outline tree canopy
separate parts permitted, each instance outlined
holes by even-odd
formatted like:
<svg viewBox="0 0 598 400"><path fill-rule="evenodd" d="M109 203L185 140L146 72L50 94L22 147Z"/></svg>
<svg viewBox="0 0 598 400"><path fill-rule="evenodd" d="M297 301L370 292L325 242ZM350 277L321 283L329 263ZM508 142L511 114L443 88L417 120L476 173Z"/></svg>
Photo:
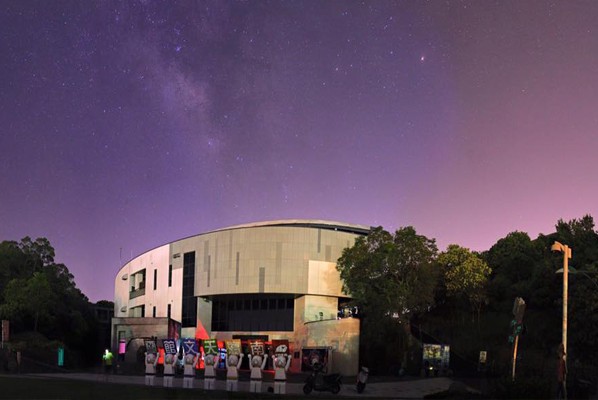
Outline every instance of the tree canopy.
<svg viewBox="0 0 598 400"><path fill-rule="evenodd" d="M97 356L96 342L97 320L91 305L86 297L76 286L73 276L65 265L54 262L55 252L49 241L44 238L33 239L26 237L19 242L5 241L0 243L0 318L10 320L13 337L29 331L36 332L38 337L44 337L51 343L62 343L72 350L77 351L85 357L87 352L89 358Z"/></svg>
<svg viewBox="0 0 598 400"><path fill-rule="evenodd" d="M438 263L442 271L446 292L448 296L466 300L474 311L479 315L482 306L487 300L487 293L486 291L491 269L482 259L468 249L453 244L448 246L447 250L439 255L438 259Z"/></svg>
<svg viewBox="0 0 598 400"><path fill-rule="evenodd" d="M369 235L358 238L353 246L345 250L337 264L345 289L365 315L362 321L362 334L369 347L377 350L377 363L384 363L380 352L389 351L388 342L408 331L399 329L408 325L419 328L412 332L418 339L451 345L451 355L466 365L476 366L480 350L486 350L497 366L508 367L512 350L508 341L514 298L521 297L526 301L525 334L520 341L521 369L548 378L551 372L544 371L547 360L552 360L561 339L562 275L555 272L562 267L562 254L549 250L556 240L572 248L572 257L569 264L581 272L569 274L569 356L584 363L595 363L593 355L598 354L598 237L592 216L587 215L579 219L557 221L554 232L531 239L526 232L514 231L499 239L486 251L478 254L454 243L439 255L434 240L417 234L413 227L402 228L391 234L380 227L372 229ZM394 349L403 352L409 351L404 345ZM387 359L388 363L400 357L394 355ZM477 322L466 316L476 315Z"/></svg>

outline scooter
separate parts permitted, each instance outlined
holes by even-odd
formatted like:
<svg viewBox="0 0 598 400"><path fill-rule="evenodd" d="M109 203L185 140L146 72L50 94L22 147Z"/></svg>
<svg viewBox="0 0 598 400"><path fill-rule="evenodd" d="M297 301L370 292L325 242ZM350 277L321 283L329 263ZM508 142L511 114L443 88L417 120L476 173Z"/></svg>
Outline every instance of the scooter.
<svg viewBox="0 0 598 400"><path fill-rule="evenodd" d="M313 390L318 391L329 391L335 394L339 393L341 389L341 374L333 374L325 375L321 374L323 367L321 364L317 363L313 365L313 370L309 377L307 378L304 386L303 391L305 395L309 395Z"/></svg>
<svg viewBox="0 0 598 400"><path fill-rule="evenodd" d="M362 367L360 371L357 376L357 378L356 389L358 393L362 393L364 391L369 373L369 369L366 367Z"/></svg>

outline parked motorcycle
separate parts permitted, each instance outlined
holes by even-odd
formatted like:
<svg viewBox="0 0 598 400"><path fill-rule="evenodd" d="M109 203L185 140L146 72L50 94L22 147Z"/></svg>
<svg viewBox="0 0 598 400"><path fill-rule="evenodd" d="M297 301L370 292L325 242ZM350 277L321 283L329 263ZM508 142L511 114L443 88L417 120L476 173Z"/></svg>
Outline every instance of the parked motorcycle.
<svg viewBox="0 0 598 400"><path fill-rule="evenodd" d="M311 374L306 380L303 390L304 394L309 395L313 390L318 391L329 391L335 394L339 393L341 389L341 374L334 374L324 375L322 372L323 366L319 363L313 364L313 369Z"/></svg>
<svg viewBox="0 0 598 400"><path fill-rule="evenodd" d="M369 373L369 369L366 367L362 367L360 371L357 376L357 378L356 389L358 393L362 393L364 391Z"/></svg>

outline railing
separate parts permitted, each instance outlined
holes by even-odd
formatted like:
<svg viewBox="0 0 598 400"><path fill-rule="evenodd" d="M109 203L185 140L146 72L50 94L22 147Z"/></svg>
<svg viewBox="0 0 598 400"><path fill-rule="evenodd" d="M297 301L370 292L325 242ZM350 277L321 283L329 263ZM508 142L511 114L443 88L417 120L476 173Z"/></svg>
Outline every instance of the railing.
<svg viewBox="0 0 598 400"><path fill-rule="evenodd" d="M145 295L145 287L137 289L138 290L132 289L130 292L130 299L132 299Z"/></svg>

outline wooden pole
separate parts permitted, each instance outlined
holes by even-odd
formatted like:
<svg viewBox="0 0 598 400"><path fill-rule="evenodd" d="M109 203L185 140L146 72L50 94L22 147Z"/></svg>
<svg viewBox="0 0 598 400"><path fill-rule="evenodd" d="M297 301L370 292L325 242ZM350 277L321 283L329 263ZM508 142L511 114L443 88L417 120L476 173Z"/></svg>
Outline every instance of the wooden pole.
<svg viewBox="0 0 598 400"><path fill-rule="evenodd" d="M519 335L518 335L515 337L513 349L512 369L512 379L514 382L515 378L516 364L518 345Z"/></svg>

